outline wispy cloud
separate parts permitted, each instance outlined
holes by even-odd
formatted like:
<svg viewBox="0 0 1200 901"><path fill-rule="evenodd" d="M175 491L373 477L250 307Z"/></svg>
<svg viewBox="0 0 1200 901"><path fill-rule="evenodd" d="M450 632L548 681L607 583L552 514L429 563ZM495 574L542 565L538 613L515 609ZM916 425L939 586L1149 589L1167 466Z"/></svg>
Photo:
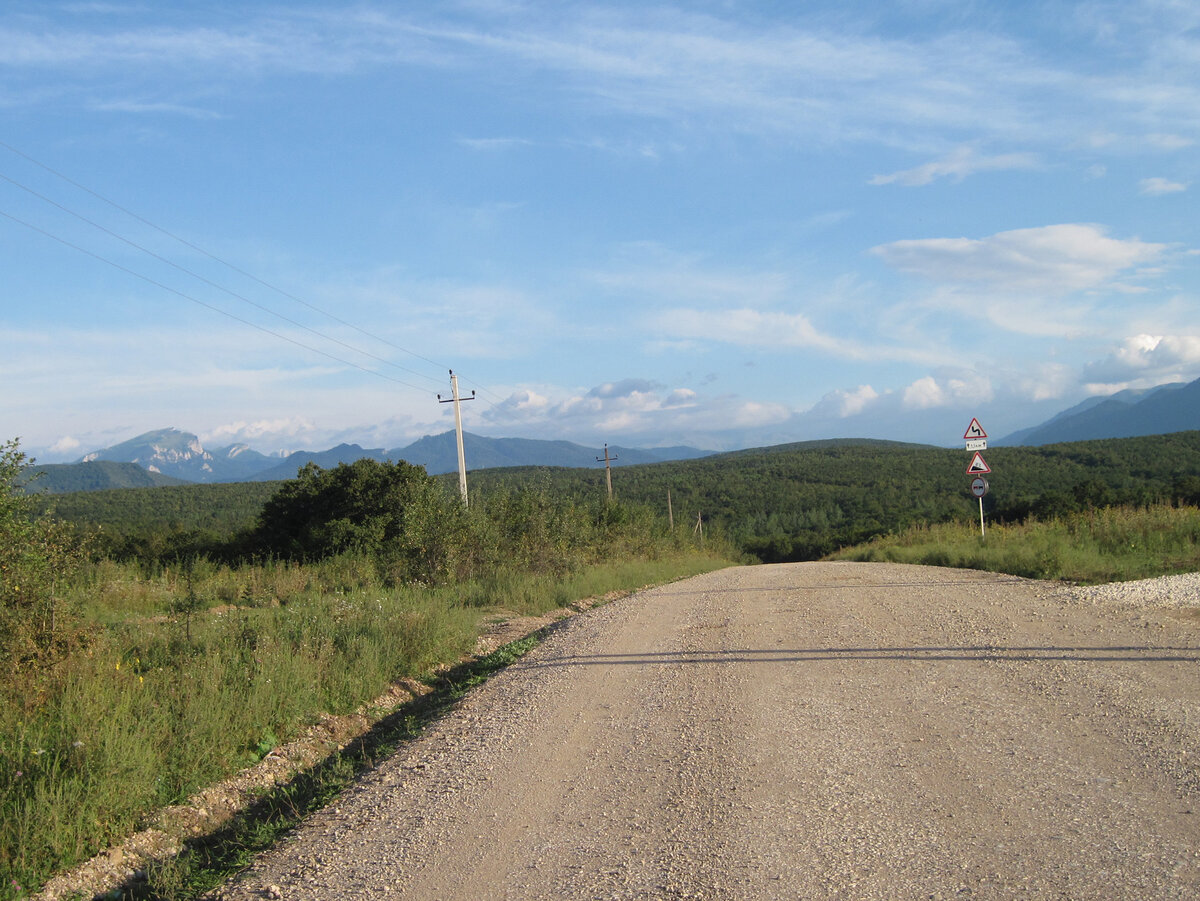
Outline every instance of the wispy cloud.
<svg viewBox="0 0 1200 901"><path fill-rule="evenodd" d="M493 138L461 138L458 143L471 149L484 152L497 152L533 146L534 142L528 139L511 137L495 137Z"/></svg>
<svg viewBox="0 0 1200 901"><path fill-rule="evenodd" d="M661 7L638 7L636 13L599 6L559 16L534 8L490 14L483 8L413 14L360 6L352 10L246 12L221 24L84 28L14 19L0 26L0 67L44 69L63 79L137 69L183 83L218 83L300 73L338 76L412 67L487 69L516 89L573 93L588 100L589 110L819 143L870 141L917 149L942 144L941 129L967 129L979 135L1042 144L1084 139L1101 109L1106 120L1181 145L1195 139L1200 90L1186 62L1197 50L1186 38L1155 44L1155 66L1139 66L1136 52L1127 64L1104 76L1073 71L1053 55L983 32L943 31L922 40L856 30L831 31L819 15L756 27L743 21ZM880 183L918 184L990 169L1032 166L1037 159L1029 153L982 155L960 149L914 169L877 177Z"/></svg>
<svg viewBox="0 0 1200 901"><path fill-rule="evenodd" d="M1001 232L982 239L950 238L903 240L873 247L871 252L896 270L937 283L1003 286L1007 291L1028 290L1052 296L1099 287L1129 269L1161 259L1167 245L1132 239L1110 238L1103 227L1086 224L1065 224Z"/></svg>
<svg viewBox="0 0 1200 901"><path fill-rule="evenodd" d="M755 309L743 308L715 311L688 309L673 309L655 318L655 328L679 338L695 338L750 347L782 349L804 347L818 348L839 356L862 358L868 355L866 349L818 330L804 313L766 312Z"/></svg>
<svg viewBox="0 0 1200 901"><path fill-rule="evenodd" d="M99 101L92 104L91 108L100 112L114 112L140 115L147 114L158 115L162 114L179 115L200 120L210 120L224 118L222 112L197 106L171 102L141 101L130 99Z"/></svg>
<svg viewBox="0 0 1200 901"><path fill-rule="evenodd" d="M1183 182L1173 181L1160 177L1145 178L1138 183L1141 194L1152 196L1157 196L1186 191L1189 185Z"/></svg>
<svg viewBox="0 0 1200 901"><path fill-rule="evenodd" d="M884 175L876 175L869 182L875 185L898 184L905 186L925 186L940 178L950 178L959 181L978 172L1034 168L1039 164L1036 155L1029 153L1012 153L987 156L979 154L974 148L968 146L958 148L940 159L906 170Z"/></svg>

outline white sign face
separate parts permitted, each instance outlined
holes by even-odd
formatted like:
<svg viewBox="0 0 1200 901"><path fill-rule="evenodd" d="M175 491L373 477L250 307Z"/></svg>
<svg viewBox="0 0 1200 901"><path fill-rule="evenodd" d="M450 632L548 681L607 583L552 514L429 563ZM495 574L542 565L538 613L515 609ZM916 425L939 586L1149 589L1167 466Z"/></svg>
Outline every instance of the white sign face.
<svg viewBox="0 0 1200 901"><path fill-rule="evenodd" d="M964 434L964 439L986 439L987 435L980 424L977 418L973 418L967 430Z"/></svg>
<svg viewBox="0 0 1200 901"><path fill-rule="evenodd" d="M980 498L987 494L989 487L987 480L981 477L976 477L971 484L971 491L974 496Z"/></svg>
<svg viewBox="0 0 1200 901"><path fill-rule="evenodd" d="M985 461L980 453L976 451L966 471L967 475L983 475L991 472L990 468Z"/></svg>
<svg viewBox="0 0 1200 901"><path fill-rule="evenodd" d="M986 439L967 439L965 449L968 451L981 451L987 449L987 443Z"/></svg>

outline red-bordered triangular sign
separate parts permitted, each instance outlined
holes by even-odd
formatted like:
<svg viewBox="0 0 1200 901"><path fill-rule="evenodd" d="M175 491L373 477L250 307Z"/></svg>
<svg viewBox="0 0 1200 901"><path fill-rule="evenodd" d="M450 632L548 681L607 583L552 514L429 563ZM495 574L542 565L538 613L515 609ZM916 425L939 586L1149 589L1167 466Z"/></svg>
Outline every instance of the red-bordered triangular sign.
<svg viewBox="0 0 1200 901"><path fill-rule="evenodd" d="M973 457L966 471L967 475L980 475L992 472L980 452L976 452Z"/></svg>
<svg viewBox="0 0 1200 901"><path fill-rule="evenodd" d="M987 435L980 424L977 418L973 418L968 428L963 437L965 439L986 439Z"/></svg>

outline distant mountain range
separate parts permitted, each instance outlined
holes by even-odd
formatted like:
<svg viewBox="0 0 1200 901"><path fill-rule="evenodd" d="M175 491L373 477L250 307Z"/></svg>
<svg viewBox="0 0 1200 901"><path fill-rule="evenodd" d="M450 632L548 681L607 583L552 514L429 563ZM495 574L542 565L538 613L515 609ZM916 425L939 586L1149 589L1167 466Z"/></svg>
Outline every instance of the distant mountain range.
<svg viewBox="0 0 1200 901"><path fill-rule="evenodd" d="M1042 424L1016 432L994 443L998 445L1026 445L1030 446L1098 439L1134 437L1200 429L1200 379L1189 383L1173 383L1142 390L1125 390L1109 396L1091 398L1058 414Z"/></svg>
<svg viewBox="0 0 1200 901"><path fill-rule="evenodd" d="M457 451L454 431L422 438L407 447L391 449L365 449L355 444L343 444L321 452L300 451L284 456L267 456L242 444L206 449L195 434L169 428L146 433L116 445L87 454L76 463L33 466L30 475L37 477L37 490L51 493L201 482L273 481L294 478L300 468L311 462L325 469L364 458L379 460L402 460L425 467L431 475L457 471ZM518 466L594 467L605 452L569 442L511 438L488 438L464 432L464 452L469 470ZM610 446L608 452L614 466L698 458L712 452L686 447L643 449Z"/></svg>

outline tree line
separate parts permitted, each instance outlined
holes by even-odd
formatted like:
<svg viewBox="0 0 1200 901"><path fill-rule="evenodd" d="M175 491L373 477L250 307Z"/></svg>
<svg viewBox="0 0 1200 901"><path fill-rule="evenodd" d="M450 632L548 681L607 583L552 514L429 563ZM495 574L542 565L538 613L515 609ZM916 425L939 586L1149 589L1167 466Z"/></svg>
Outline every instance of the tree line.
<svg viewBox="0 0 1200 901"><path fill-rule="evenodd" d="M669 508L677 529L694 529L697 520L720 529L743 550L766 562L813 559L835 550L921 522L934 523L976 517L977 501L968 493L967 454L960 450L869 440L808 442L722 454L698 459L621 467L613 472L616 499L624 503L648 508L665 523ZM1200 431L1166 435L987 450L991 489L983 504L988 519L1013 523L1109 506L1200 503ZM64 520L101 527L101 539L110 554L150 558L180 552L241 553L267 547L248 531L280 483L240 483L78 493L47 499ZM604 505L606 490L603 468L515 467L471 472L472 504L488 505L493 497L530 488L567 503ZM452 493L455 476L429 477Z"/></svg>

